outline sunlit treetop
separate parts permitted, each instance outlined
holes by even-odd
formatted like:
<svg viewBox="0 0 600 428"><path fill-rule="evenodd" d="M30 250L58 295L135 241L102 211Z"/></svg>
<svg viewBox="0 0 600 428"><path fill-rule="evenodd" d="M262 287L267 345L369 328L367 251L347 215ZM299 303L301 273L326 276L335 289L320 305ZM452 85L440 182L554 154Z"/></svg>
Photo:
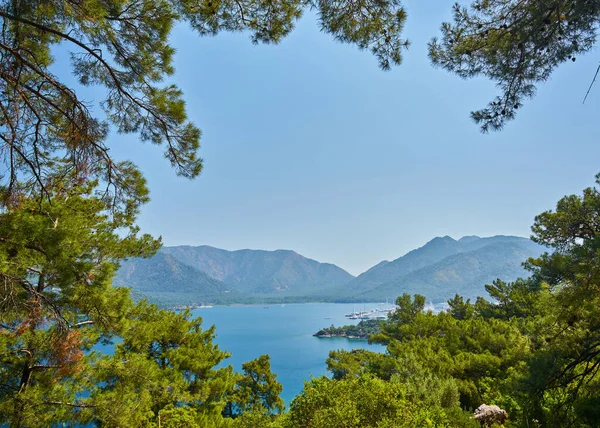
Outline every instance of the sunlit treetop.
<svg viewBox="0 0 600 428"><path fill-rule="evenodd" d="M174 85L164 84L164 78L174 73L172 62L174 50L169 43L170 32L177 22L185 21L201 35L214 35L222 31L247 31L254 43L278 43L292 30L305 9L314 9L318 15L321 29L340 41L370 50L377 58L381 67L387 69L401 61L401 53L408 43L400 37L406 14L398 0L329 1L281 0L17 0L0 1L0 147L3 165L0 184L8 189L7 195L17 192L45 191L50 175L56 180L55 170L59 167L71 176L98 179L106 186L106 196L116 202L137 197L137 189L128 186L136 169L132 164L116 162L110 155L106 139L111 125L117 132L138 134L141 140L165 146L164 154L179 175L191 178L201 173L202 161L198 156L201 131L187 116L182 92ZM51 73L52 47L62 43L71 53L71 69L81 85L94 85L106 88L105 98L100 103L107 118L102 120L92 114L90 106L80 98L75 90L64 83L64 77Z"/></svg>

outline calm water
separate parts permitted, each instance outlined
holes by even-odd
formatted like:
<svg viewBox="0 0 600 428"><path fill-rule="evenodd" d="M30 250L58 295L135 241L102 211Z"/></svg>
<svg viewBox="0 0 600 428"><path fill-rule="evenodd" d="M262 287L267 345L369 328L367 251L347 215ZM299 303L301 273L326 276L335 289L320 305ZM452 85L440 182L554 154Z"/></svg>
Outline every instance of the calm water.
<svg viewBox="0 0 600 428"><path fill-rule="evenodd" d="M331 350L361 348L384 352L385 347L377 345L369 345L366 341L341 338L318 338L311 336L320 329L332 325L337 326L359 322L345 318L344 314L352 312L354 306L359 310L376 308L376 304L286 304L286 305L214 307L193 310L194 315L202 317L204 327L216 325L216 342L222 350L230 352L233 356L225 362L233 365L236 371L240 371L242 363L258 357L263 354L270 354L272 369L276 374L283 387L282 397L287 404L302 390L304 381L327 373L325 362Z"/></svg>

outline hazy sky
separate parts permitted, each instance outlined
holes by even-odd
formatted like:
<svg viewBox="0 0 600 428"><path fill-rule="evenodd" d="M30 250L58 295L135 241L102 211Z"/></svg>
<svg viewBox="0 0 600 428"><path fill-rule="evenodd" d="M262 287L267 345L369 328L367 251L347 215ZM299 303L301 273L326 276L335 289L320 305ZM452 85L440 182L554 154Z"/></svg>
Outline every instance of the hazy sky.
<svg viewBox="0 0 600 428"><path fill-rule="evenodd" d="M132 159L142 167L150 185L152 201L145 207L139 221L143 231L162 236L165 245L208 245L228 249L292 249L305 256L336 264L356 275L382 260L396 258L436 236L449 236L510 234L528 236L535 215L552 207L564 194L577 193L593 183L595 173L600 172L600 83L583 106L582 100L598 64L597 51L562 66L548 83L538 87L538 96L521 109L518 117L502 132L483 136L469 118L469 111L483 107L496 93L493 83L481 79L465 81L429 65L426 43L437 34L440 23L450 18L451 2L405 1L409 15L405 33L412 43L402 65L389 72L380 71L372 54L333 41L329 35L320 33L314 15L306 14L293 33L278 46L252 45L247 34L223 34L213 38L201 38L183 26L176 28L171 41L177 50L175 81L184 91L190 117L203 131L201 156L205 161L204 173L194 181L178 178L162 155L162 148L138 143L134 136L110 135L111 152L117 157Z"/></svg>

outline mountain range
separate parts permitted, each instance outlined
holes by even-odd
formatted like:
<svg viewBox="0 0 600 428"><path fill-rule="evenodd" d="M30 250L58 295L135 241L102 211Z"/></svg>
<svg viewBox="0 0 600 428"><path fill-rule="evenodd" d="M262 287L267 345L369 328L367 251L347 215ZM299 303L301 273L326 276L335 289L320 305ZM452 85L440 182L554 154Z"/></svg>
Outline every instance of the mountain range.
<svg viewBox="0 0 600 428"><path fill-rule="evenodd" d="M363 300L377 300L388 297L395 298L398 293L422 294L434 302L445 301L457 293L465 297L474 298L485 293L484 286L499 278L507 281L528 276L527 271L522 267L522 263L531 257L537 257L543 253L545 248L526 238L499 235L485 238L469 236L456 240L448 236L434 238L425 245L391 262L382 262L363 273L345 285L344 291Z"/></svg>
<svg viewBox="0 0 600 428"><path fill-rule="evenodd" d="M472 298L486 294L484 286L497 278L507 281L528 275L521 264L530 257L538 257L546 249L528 239L514 236L496 236L484 238L468 236L456 240L446 236L434 238L423 246L392 261L383 261L356 277L335 265L316 261L289 250L266 251L262 250L245 250L229 251L208 246L184 246L164 247L152 258L131 259L122 263L115 279L115 285L130 287L135 298L145 298L163 305L211 303L215 304L238 303L317 301L358 302L391 300L403 293L422 294L435 303L447 300L457 293Z"/></svg>

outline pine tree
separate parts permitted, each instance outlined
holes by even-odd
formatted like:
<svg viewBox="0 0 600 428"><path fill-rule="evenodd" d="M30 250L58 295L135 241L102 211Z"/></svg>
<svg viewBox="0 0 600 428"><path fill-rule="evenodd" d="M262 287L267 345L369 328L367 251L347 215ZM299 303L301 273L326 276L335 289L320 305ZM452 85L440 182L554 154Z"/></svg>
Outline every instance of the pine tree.
<svg viewBox="0 0 600 428"><path fill-rule="evenodd" d="M138 196L130 186L137 171L131 163L115 161L111 156L106 140L110 126L120 133L136 133L141 140L165 146L164 153L179 175L192 178L201 173L202 161L198 156L200 130L188 120L182 93L175 85L162 83L175 72L172 65L174 49L169 43L170 30L179 22L185 22L201 35L214 35L222 31L247 31L254 43L277 43L292 31L297 20L308 7L317 11L321 28L338 40L371 50L384 69L401 62L401 52L408 44L400 37L406 13L398 0L369 1L294 1L136 0L1 0L0 5L2 28L0 35L0 149L7 173L0 181L9 194L30 191L32 186L43 192L50 192L46 178L55 174L58 166L78 179L99 179L114 203ZM100 104L107 119L99 119L74 89L64 83L65 76L52 74L52 48L61 43L71 52L71 69L81 85L94 85L105 89L105 98Z"/></svg>
<svg viewBox="0 0 600 428"><path fill-rule="evenodd" d="M108 339L121 332L124 318L131 304L128 290L112 287L112 277L120 259L135 256L149 256L161 243L146 235L139 236L134 220L133 211L109 213L105 201L91 194L96 182L76 186L56 185L50 198L39 199L22 195L12 199L0 216L0 378L0 423L8 423L14 426L48 426L61 421L70 420L75 410L87 408L80 396L87 386L88 358L84 354L101 339Z"/></svg>
<svg viewBox="0 0 600 428"><path fill-rule="evenodd" d="M474 112L470 116L480 125L483 132L502 129L507 121L514 119L518 110L526 99L533 97L536 91L536 85L548 80L558 65L568 61L576 61L577 57L593 49L595 45L600 17L600 0L476 0L468 8L457 3L453 6L453 22L441 24L442 37L433 39L429 47L430 57L433 63L464 78L469 78L482 75L495 82L502 93L485 108Z"/></svg>

